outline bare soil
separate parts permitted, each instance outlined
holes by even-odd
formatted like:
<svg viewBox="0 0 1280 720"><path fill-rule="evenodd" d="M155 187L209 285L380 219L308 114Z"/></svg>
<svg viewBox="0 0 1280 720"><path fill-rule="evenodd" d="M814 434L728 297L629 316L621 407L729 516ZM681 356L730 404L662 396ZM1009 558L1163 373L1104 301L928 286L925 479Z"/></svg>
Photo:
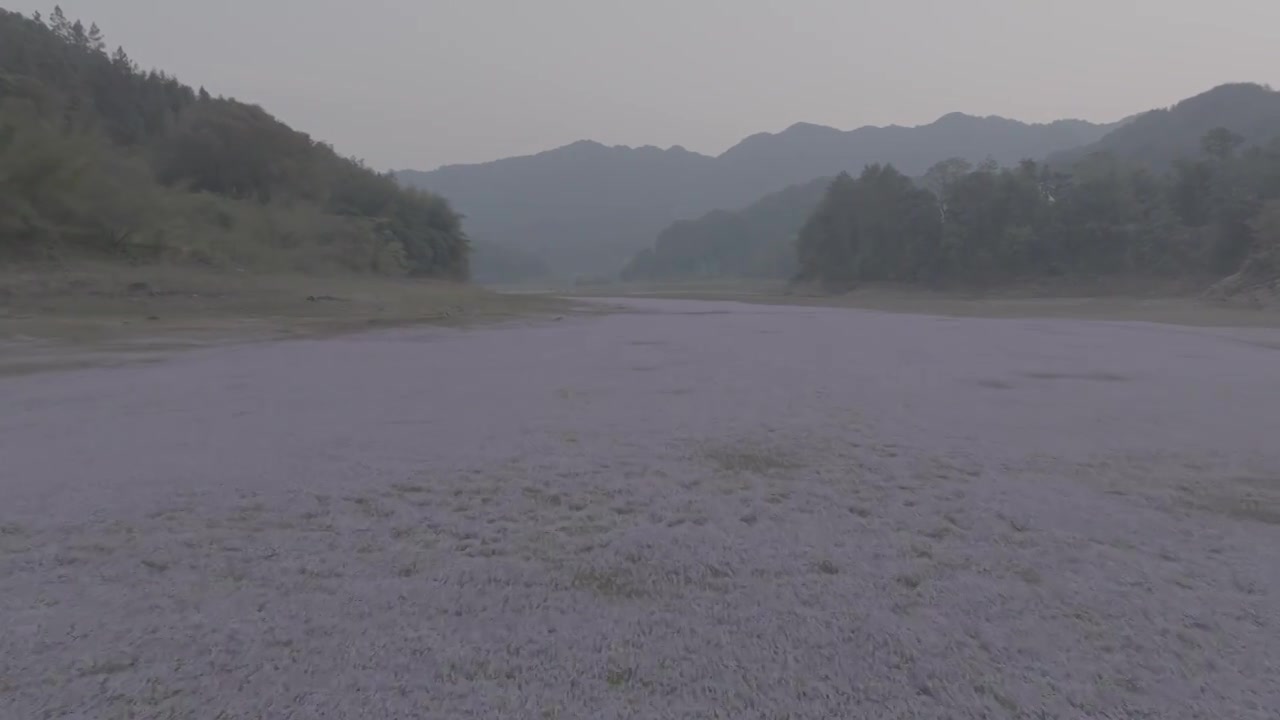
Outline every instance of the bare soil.
<svg viewBox="0 0 1280 720"><path fill-rule="evenodd" d="M1276 718L1280 690L1280 330L1025 317L987 318L722 302L625 299L627 311L502 327L418 328L205 348L131 365L0 376L0 718L624 718Z"/></svg>

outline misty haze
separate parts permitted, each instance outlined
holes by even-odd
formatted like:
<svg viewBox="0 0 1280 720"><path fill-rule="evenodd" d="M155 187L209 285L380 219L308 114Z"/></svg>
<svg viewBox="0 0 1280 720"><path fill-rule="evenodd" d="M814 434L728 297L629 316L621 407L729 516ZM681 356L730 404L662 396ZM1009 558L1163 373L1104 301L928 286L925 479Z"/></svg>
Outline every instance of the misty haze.
<svg viewBox="0 0 1280 720"><path fill-rule="evenodd" d="M1244 0L1107 3L730 1L413 3L274 0L238 7L191 1L0 2L0 400L0 718L1280 718L1280 91L1280 4Z"/></svg>

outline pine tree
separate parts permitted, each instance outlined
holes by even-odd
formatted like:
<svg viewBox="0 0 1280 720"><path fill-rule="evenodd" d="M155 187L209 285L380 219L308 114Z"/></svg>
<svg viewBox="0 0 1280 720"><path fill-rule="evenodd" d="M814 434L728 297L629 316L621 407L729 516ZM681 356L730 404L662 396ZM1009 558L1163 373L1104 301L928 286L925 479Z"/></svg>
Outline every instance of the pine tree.
<svg viewBox="0 0 1280 720"><path fill-rule="evenodd" d="M54 10L51 17L50 26L56 36L65 41L71 41L73 36L71 26L60 6L55 6Z"/></svg>
<svg viewBox="0 0 1280 720"><path fill-rule="evenodd" d="M123 48L118 46L111 58L112 63L120 70L133 74L137 74L137 66L127 54Z"/></svg>
<svg viewBox="0 0 1280 720"><path fill-rule="evenodd" d="M77 20L71 25L71 38L73 43L79 47L84 48L88 48L88 37L86 29L81 21Z"/></svg>
<svg viewBox="0 0 1280 720"><path fill-rule="evenodd" d="M91 50L100 54L106 54L106 46L103 34L97 23L93 23L90 27L87 36L88 44Z"/></svg>

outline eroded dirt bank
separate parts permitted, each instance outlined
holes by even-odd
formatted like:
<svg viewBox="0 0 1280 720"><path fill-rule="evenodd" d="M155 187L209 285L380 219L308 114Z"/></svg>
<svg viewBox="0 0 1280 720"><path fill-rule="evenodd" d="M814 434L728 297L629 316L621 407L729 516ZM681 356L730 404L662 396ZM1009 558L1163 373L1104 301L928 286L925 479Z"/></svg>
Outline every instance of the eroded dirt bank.
<svg viewBox="0 0 1280 720"><path fill-rule="evenodd" d="M0 717L491 717L1271 718L1280 698L1280 332L1062 320L953 318L672 300L625 300L634 311L509 328L407 330L194 351L155 364L0 377Z"/></svg>

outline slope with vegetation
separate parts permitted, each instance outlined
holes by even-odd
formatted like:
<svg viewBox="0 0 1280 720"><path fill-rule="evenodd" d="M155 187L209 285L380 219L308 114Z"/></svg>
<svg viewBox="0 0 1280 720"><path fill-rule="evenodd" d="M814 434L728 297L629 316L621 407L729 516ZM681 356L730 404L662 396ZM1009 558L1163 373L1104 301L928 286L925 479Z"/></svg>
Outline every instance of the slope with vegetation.
<svg viewBox="0 0 1280 720"><path fill-rule="evenodd" d="M870 165L858 178L843 174L832 183L822 201L798 236L799 277L837 290L877 281L955 285L984 285L1045 277L1151 276L1220 277L1243 269L1240 286L1271 284L1280 215L1280 142L1243 147L1243 137L1223 127L1205 134L1200 155L1179 160L1162 175L1104 154L1089 155L1067 173L1030 160L1006 170L991 164L972 169L957 161L937 166L928 176L932 190L919 186L890 166Z"/></svg>
<svg viewBox="0 0 1280 720"><path fill-rule="evenodd" d="M820 180L766 198L740 211L712 213L696 221L676 223L660 233L654 247L637 255L624 273L631 279L662 280L719 277L789 277L797 267L795 237L802 236L800 276L840 288L863 280L924 281L980 285L1025 277L1128 273L1205 279L1230 273L1255 251L1247 271L1221 288L1251 283L1267 274L1271 255L1255 248L1269 236L1266 204L1275 194L1268 142L1280 134L1280 94L1262 86L1237 84L1218 87L1167 109L1151 111L1125 122L1097 142L1008 169L991 160L976 169L967 158L955 157L936 164L912 182L895 165L873 164L857 179L844 174L838 181ZM792 258L762 270L754 261L766 246L775 258L785 245ZM812 215L831 185L822 213ZM917 211L923 218L908 221L906 215Z"/></svg>
<svg viewBox="0 0 1280 720"><path fill-rule="evenodd" d="M1067 168L1082 159L1100 153L1159 172L1169 170L1176 159L1195 155L1205 134L1217 128L1225 127L1240 135L1245 144L1266 144L1280 134L1280 94L1260 85L1248 83L1233 83L1219 86L1169 107L1145 112L1124 123L1097 141L1051 154L1046 160L1051 165Z"/></svg>
<svg viewBox="0 0 1280 720"><path fill-rule="evenodd" d="M89 256L138 261L162 260L270 271L346 271L464 278L468 272L469 247L458 217L441 197L401 187L390 174L380 174L283 124L256 106L198 91L161 72L141 70L121 48L110 54L99 29L70 20L57 8L48 19L0 10L0 260L59 260Z"/></svg>
<svg viewBox="0 0 1280 720"><path fill-rule="evenodd" d="M402 182L448 196L467 217L469 230L478 237L539 255L560 275L613 274L672 222L696 218L716 209L742 208L768 193L876 162L892 162L909 172L922 172L939 157L962 156L976 163L990 157L1000 162L1015 162L1024 157L1038 157L1099 139L1109 128L1078 121L1031 125L996 117L982 118L953 114L921 127L867 127L846 131L799 123L780 133L753 135L716 158L674 147L669 149L612 147L585 141L531 156L510 158L484 164L446 166L430 172L401 171Z"/></svg>

